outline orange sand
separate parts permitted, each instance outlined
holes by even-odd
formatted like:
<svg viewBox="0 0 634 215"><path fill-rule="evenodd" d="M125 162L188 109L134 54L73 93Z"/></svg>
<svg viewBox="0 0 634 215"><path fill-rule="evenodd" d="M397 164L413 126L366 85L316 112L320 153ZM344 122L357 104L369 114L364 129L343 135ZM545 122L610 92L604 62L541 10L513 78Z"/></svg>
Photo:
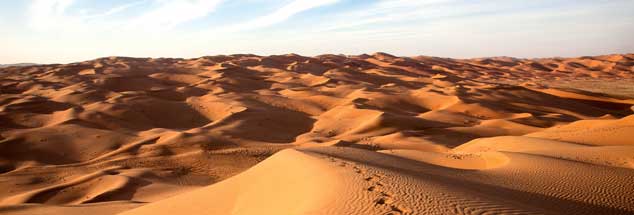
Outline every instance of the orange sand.
<svg viewBox="0 0 634 215"><path fill-rule="evenodd" d="M423 214L629 214L634 213L634 96L611 88L577 86L575 81L590 80L616 83L614 89L622 89L617 83L634 83L634 54L574 58L520 59L503 57L476 59L454 59L430 57L398 57L383 53L356 56L326 55L307 57L292 54L273 56L239 55L202 57L194 59L160 59L113 57L71 64L0 68L0 214Z"/></svg>

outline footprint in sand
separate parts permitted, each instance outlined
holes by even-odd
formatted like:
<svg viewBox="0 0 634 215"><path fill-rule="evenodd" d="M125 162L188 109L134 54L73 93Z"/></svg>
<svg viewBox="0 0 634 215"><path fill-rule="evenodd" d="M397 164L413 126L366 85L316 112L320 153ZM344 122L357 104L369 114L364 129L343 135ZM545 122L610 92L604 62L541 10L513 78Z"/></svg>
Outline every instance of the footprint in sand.
<svg viewBox="0 0 634 215"><path fill-rule="evenodd" d="M339 163L339 166L344 167L345 167L349 164L347 162L343 162L343 161Z"/></svg>
<svg viewBox="0 0 634 215"><path fill-rule="evenodd" d="M366 171L363 169L356 166L353 166L354 171L359 174L364 174Z"/></svg>
<svg viewBox="0 0 634 215"><path fill-rule="evenodd" d="M378 197L375 199L374 204L375 207L379 207L388 206L390 211L385 214L388 214L394 215L399 214L411 214L411 210L404 206L396 203L392 194L386 191L382 191L380 188L385 186L385 184L378 180L385 178L385 175L379 174L374 174L363 179L366 181L372 182L372 185L365 190L370 192L374 192L378 193Z"/></svg>
<svg viewBox="0 0 634 215"><path fill-rule="evenodd" d="M365 177L364 180L369 181L377 181L386 176L379 174L373 174L375 175Z"/></svg>
<svg viewBox="0 0 634 215"><path fill-rule="evenodd" d="M378 197L374 201L374 207L383 207L387 206L390 210L390 211L384 214L388 215L411 214L411 210L406 207L396 203L391 193L384 191L380 188L386 186L381 180L387 177L379 173L364 177L363 180L371 183L371 186L367 187L365 190L369 192L377 193ZM355 173L364 175L368 171L364 169L357 166L353 163L351 163L337 159L329 156L324 158L334 163L341 167L345 167L352 166L352 168Z"/></svg>

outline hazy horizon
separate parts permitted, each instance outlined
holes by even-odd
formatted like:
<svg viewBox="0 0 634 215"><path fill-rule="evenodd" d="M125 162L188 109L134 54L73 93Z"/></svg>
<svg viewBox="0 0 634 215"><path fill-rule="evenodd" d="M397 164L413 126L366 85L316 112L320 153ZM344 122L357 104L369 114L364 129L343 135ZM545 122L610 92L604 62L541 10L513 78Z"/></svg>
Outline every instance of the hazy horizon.
<svg viewBox="0 0 634 215"><path fill-rule="evenodd" d="M628 35L634 34L634 1L621 0L611 1L573 1L565 0L520 2L522 1L388 0L361 1L355 0L327 0L319 1L297 0L254 0L232 1L217 0L175 1L156 0L120 1L33 0L29 1L0 1L0 46L0 64L27 63L69 63L109 56L190 58L208 55L228 54L249 54L266 55L296 53L302 55L337 54L356 55L365 53L384 52L400 56L424 55L455 58L469 58L499 56L526 58L555 57L571 57L634 52L634 45Z"/></svg>

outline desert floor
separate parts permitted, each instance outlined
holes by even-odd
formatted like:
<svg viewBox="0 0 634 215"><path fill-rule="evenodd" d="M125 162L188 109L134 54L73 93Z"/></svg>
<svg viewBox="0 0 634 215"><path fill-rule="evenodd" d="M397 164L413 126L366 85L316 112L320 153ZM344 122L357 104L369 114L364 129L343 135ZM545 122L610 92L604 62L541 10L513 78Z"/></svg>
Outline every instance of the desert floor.
<svg viewBox="0 0 634 215"><path fill-rule="evenodd" d="M397 57L383 53L356 56L326 55L307 57L292 54L271 56L239 55L201 57L196 59L111 57L70 64L0 68L0 214L237 214L634 214L634 54L570 58L522 59L503 57L475 59L455 59L431 57Z"/></svg>

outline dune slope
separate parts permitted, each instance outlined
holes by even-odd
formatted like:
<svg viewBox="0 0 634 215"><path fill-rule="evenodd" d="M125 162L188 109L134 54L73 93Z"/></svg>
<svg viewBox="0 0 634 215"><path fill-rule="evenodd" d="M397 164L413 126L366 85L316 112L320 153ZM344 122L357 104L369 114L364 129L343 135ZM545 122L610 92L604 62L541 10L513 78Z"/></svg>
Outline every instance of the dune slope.
<svg viewBox="0 0 634 215"><path fill-rule="evenodd" d="M189 214L462 214L485 213L502 214L628 214L634 211L631 203L634 199L629 193L633 187L628 181L634 179L634 171L618 168L607 168L545 157L512 153L504 153L512 162L498 168L467 171L439 166L400 157L398 153L379 153L344 147L318 147L295 150L291 149L280 152L245 172L220 183L122 213L127 215L184 213Z"/></svg>

